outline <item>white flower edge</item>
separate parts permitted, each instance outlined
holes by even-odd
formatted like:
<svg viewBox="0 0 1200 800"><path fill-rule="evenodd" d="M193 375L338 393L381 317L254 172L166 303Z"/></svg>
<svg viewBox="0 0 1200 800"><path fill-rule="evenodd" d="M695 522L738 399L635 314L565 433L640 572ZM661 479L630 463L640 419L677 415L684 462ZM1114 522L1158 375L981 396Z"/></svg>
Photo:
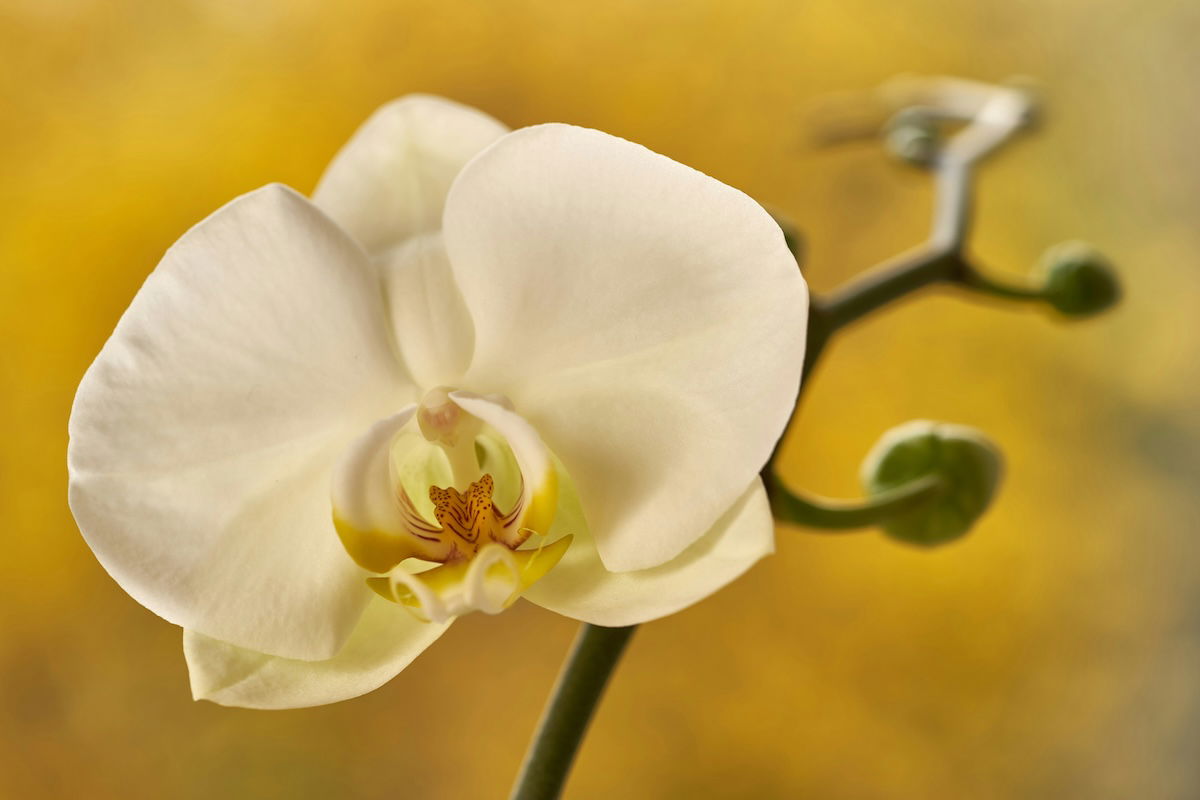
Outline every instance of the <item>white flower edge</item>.
<svg viewBox="0 0 1200 800"><path fill-rule="evenodd" d="M228 706L262 709L282 709L321 705L353 698L374 690L394 677L446 631L449 625L422 622L386 600L375 596L368 605L352 635L339 653L329 660L309 661L276 657L237 647L188 630L184 631L184 650L193 697Z"/></svg>
<svg viewBox="0 0 1200 800"><path fill-rule="evenodd" d="M528 600L551 611L591 624L614 627L645 623L682 610L710 596L746 572L762 558L774 552L774 522L761 481L757 479L707 533L666 564L643 570L616 573L606 569L599 557L569 477L561 473L559 515L553 531L576 537L559 563L522 595Z"/></svg>

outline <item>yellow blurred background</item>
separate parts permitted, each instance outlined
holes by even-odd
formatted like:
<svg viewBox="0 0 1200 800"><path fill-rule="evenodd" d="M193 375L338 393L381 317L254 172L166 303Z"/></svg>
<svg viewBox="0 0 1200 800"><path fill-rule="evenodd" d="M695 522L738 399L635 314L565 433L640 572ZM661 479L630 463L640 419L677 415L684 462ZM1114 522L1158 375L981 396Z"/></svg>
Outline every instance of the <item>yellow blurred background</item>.
<svg viewBox="0 0 1200 800"><path fill-rule="evenodd" d="M1196 575L1200 464L1200 240L1199 142L1200 7L1191 1L999 0L761 0L676 2L508 0L321 3L314 0L0 0L0 488L4 549L0 564L0 796L16 798L502 798L576 626L524 603L499 617L470 616L383 690L340 705L281 713L232 710L190 700L178 631L134 603L106 576L79 536L65 503L66 421L75 385L150 268L184 229L235 195L274 180L309 192L330 156L379 103L412 91L436 92L482 108L514 126L556 119L596 127L640 142L736 186L792 216L808 236L810 284L824 290L924 236L930 196L927 180L866 144L819 152L804 146L805 110L823 93L870 88L895 72L944 73L996 80L1021 72L1043 80L1049 124L984 168L975 250L993 269L1023 273L1045 247L1066 237L1094 240L1122 267L1128 298L1115 314L1071 326L1036 311L936 293L878 316L841 336L816 374L785 450L789 478L818 492L853 497L859 459L884 428L921 416L977 425L1002 442L1011 469L997 506L970 538L931 553L904 548L872 533L834 537L781 528L777 554L713 599L639 631L598 716L567 793L572 798L1182 798L1200 795L1195 756L1200 730L1200 576Z"/></svg>

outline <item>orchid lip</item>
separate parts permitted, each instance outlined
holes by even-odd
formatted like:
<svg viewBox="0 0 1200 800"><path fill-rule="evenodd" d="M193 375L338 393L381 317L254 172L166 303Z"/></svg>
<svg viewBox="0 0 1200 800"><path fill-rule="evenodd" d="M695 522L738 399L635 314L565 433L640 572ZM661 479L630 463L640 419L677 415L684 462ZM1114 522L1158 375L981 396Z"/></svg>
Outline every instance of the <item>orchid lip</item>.
<svg viewBox="0 0 1200 800"><path fill-rule="evenodd" d="M495 615L509 607L526 590L557 565L573 541L569 534L549 544L526 550L512 550L499 543L490 543L481 548L474 558L448 563L420 573L411 573L399 566L387 575L368 578L367 583L377 594L400 605L423 622L441 623L473 610Z"/></svg>
<svg viewBox="0 0 1200 800"><path fill-rule="evenodd" d="M380 576L367 582L380 595L409 609L421 619L438 622L475 609L497 614L558 562L571 540L567 536L548 544L545 536L554 522L558 480L553 469L538 469L548 458L540 440L510 408L506 398L460 393L446 386L427 391L420 404L375 425L353 445L336 473L334 487L334 522L345 549L360 566ZM489 423L463 406L468 404L490 418ZM538 534L536 548L520 549ZM420 564L433 567L419 572Z"/></svg>

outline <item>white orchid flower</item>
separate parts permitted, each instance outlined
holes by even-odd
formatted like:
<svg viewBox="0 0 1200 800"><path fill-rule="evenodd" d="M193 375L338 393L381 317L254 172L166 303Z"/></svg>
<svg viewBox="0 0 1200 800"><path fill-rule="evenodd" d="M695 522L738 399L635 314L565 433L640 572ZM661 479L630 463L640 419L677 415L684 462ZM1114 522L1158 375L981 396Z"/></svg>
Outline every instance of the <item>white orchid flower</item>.
<svg viewBox="0 0 1200 800"><path fill-rule="evenodd" d="M784 428L798 391L806 318L807 291L775 223L751 198L687 167L601 132L553 123L512 132L477 110L419 95L385 105L354 136L324 173L311 201L284 186L268 186L233 200L183 235L149 276L81 383L70 420L70 503L81 530L104 567L139 603L182 628L194 696L234 706L284 708L333 702L371 691L397 674L464 612L502 610L519 596L574 619L612 627L640 623L677 611L725 586L773 548L773 524L757 474Z"/></svg>

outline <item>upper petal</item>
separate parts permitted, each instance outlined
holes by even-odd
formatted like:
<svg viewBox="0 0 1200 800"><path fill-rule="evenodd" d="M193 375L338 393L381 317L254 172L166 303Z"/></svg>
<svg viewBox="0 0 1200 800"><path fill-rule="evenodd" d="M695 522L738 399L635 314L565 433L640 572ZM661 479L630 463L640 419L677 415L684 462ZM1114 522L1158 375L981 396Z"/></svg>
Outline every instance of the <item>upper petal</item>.
<svg viewBox="0 0 1200 800"><path fill-rule="evenodd" d="M286 187L268 186L237 199L191 229L169 251L142 287L80 385L70 419L70 504L83 534L105 568L139 602L176 624L243 647L295 658L329 658L346 640L370 595L359 571L342 549L332 523L329 494L331 468L349 442L373 421L416 397L395 356L377 275L358 245L306 200Z"/></svg>
<svg viewBox="0 0 1200 800"><path fill-rule="evenodd" d="M384 283L388 306L398 347L405 363L418 385L428 388L454 383L461 378L469 363L474 345L474 327L450 268L440 232L433 232L412 237L377 259Z"/></svg>
<svg viewBox="0 0 1200 800"><path fill-rule="evenodd" d="M210 700L221 705L265 709L298 708L332 703L356 697L377 688L398 674L445 631L450 625L422 622L405 610L374 596L344 647L333 657L319 661L304 661L278 657L243 649L188 630L184 631L184 649L194 699Z"/></svg>
<svg viewBox="0 0 1200 800"><path fill-rule="evenodd" d="M436 96L412 95L383 105L364 123L333 159L314 191L313 200L375 256L413 235L439 229L446 194L460 169L481 150L508 131L506 127L485 113Z"/></svg>
<svg viewBox="0 0 1200 800"><path fill-rule="evenodd" d="M793 409L804 354L807 290L778 227L759 205L742 193L642 147L599 132L562 125L546 125L516 131L489 148L462 171L447 200L443 232L452 267L475 326L476 349L467 382L507 393L576 480L604 564L616 571L646 569L668 561L705 533L743 492L767 458Z"/></svg>

